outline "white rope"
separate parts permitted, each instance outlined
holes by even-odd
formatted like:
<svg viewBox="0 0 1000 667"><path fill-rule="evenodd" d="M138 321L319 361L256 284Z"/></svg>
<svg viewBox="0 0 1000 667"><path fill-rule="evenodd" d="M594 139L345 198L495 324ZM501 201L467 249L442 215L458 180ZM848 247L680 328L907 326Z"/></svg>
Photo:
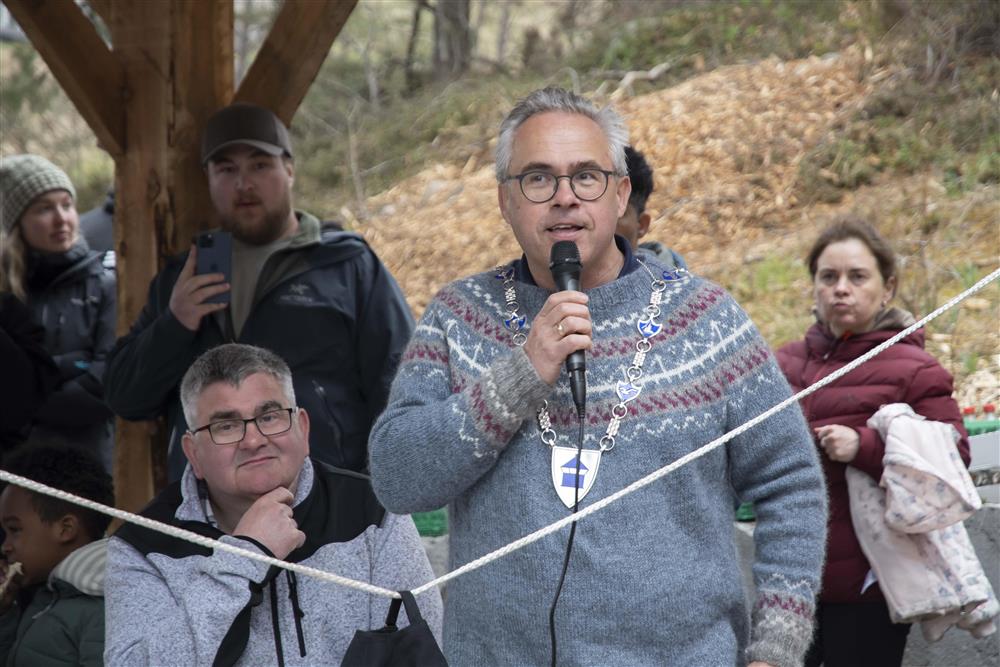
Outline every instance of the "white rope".
<svg viewBox="0 0 1000 667"><path fill-rule="evenodd" d="M34 481L0 469L0 480L15 484L32 491L64 500L167 535L212 549L217 549L301 574L374 594L390 597L399 597L397 592L299 564L291 563L200 535L196 533L96 502Z"/></svg>
<svg viewBox="0 0 1000 667"><path fill-rule="evenodd" d="M928 323L1000 277L998 268L964 292L953 298L923 318L843 367L722 436L627 486L615 493L579 511L491 552L411 591L416 595L488 564L590 515L663 477L684 465L705 455L792 404L836 380ZM34 491L74 503L128 522L212 549L218 549L301 574L384 597L399 598L397 592L306 566L287 562L225 543L182 529L86 499L1 470L0 479Z"/></svg>
<svg viewBox="0 0 1000 667"><path fill-rule="evenodd" d="M715 440L636 481L613 494L581 510L462 566L412 591L415 595L479 568L588 516L667 475L680 467L705 455L778 412L839 378L921 327L969 296L977 292L1000 276L999 268L964 292L949 301L922 319L838 370Z"/></svg>

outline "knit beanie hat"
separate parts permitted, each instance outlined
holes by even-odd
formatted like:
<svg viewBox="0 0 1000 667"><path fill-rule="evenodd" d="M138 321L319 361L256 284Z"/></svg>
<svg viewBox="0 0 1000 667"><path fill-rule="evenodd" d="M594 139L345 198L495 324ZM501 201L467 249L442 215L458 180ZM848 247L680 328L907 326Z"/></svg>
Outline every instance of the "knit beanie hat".
<svg viewBox="0 0 1000 667"><path fill-rule="evenodd" d="M7 232L12 230L24 212L35 198L47 192L55 190L67 190L75 200L76 193L72 183L64 171L43 157L30 154L22 154L0 159L0 227Z"/></svg>

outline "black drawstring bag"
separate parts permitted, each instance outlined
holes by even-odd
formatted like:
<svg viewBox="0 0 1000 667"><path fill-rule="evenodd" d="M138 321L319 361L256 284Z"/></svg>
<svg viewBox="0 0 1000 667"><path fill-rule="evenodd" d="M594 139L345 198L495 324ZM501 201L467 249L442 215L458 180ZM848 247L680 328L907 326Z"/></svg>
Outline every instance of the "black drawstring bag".
<svg viewBox="0 0 1000 667"><path fill-rule="evenodd" d="M447 662L428 625L421 615L413 595L408 591L400 591L401 599L392 599L384 627L374 631L357 630L342 660L341 667L447 667ZM397 628L396 623L401 603L405 608L410 625L402 629Z"/></svg>

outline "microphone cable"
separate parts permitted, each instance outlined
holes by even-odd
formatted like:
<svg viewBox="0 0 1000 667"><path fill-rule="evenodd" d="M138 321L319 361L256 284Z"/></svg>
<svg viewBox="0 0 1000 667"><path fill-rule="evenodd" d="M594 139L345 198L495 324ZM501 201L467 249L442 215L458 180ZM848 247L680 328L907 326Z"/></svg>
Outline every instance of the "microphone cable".
<svg viewBox="0 0 1000 667"><path fill-rule="evenodd" d="M557 643L555 627L555 613L567 572L573 545L577 522L573 522L571 526L560 576L557 588L549 613L549 625L551 648L551 667L556 667L557 655ZM579 424L575 475L574 480L574 502L572 513L577 513L579 502L579 479L585 428L585 409L583 405L577 405L578 424Z"/></svg>
<svg viewBox="0 0 1000 667"><path fill-rule="evenodd" d="M566 360L566 369L570 377L570 387L578 418L579 430L574 481L574 499L572 514L577 513L579 505L580 473L585 432L586 392L585 361L583 350L579 350L570 354ZM582 268L578 247L573 241L558 241L551 247L549 268L552 274L553 281L559 290L580 290L580 275ZM549 613L549 625L551 648L551 667L556 667L557 655L557 641L555 627L555 614L567 573L576 531L576 521L571 526L559 580Z"/></svg>

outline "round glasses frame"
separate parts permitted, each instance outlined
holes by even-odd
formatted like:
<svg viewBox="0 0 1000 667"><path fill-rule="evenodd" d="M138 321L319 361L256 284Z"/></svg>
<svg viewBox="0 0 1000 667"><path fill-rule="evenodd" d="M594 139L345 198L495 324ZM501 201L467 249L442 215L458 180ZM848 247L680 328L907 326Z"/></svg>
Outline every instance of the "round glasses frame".
<svg viewBox="0 0 1000 667"><path fill-rule="evenodd" d="M617 174L613 171L598 169L584 169L572 174L557 175L541 170L531 170L506 177L504 181L517 180L523 196L529 201L536 203L546 203L555 197L558 191L559 180L566 178L572 191L576 197L584 201L595 201L599 199L606 193L610 177ZM551 184L546 186L544 192L551 187L551 192L542 199L538 193L530 194L525 187L525 178L540 177L551 179ZM599 183L603 181L598 194L581 194L578 188L590 187L581 179L594 178Z"/></svg>
<svg viewBox="0 0 1000 667"><path fill-rule="evenodd" d="M254 422L261 435L268 436L280 435L290 430L293 422L292 415L299 408L293 407L267 411L255 417L246 419L238 418L220 420L190 431L191 435L207 430L213 443L217 445L227 445L241 442L245 437L248 423ZM238 424L240 429L229 432L223 432L222 429L230 426L234 427ZM273 422L265 421L272 418L278 418ZM239 437L235 437L238 432Z"/></svg>

